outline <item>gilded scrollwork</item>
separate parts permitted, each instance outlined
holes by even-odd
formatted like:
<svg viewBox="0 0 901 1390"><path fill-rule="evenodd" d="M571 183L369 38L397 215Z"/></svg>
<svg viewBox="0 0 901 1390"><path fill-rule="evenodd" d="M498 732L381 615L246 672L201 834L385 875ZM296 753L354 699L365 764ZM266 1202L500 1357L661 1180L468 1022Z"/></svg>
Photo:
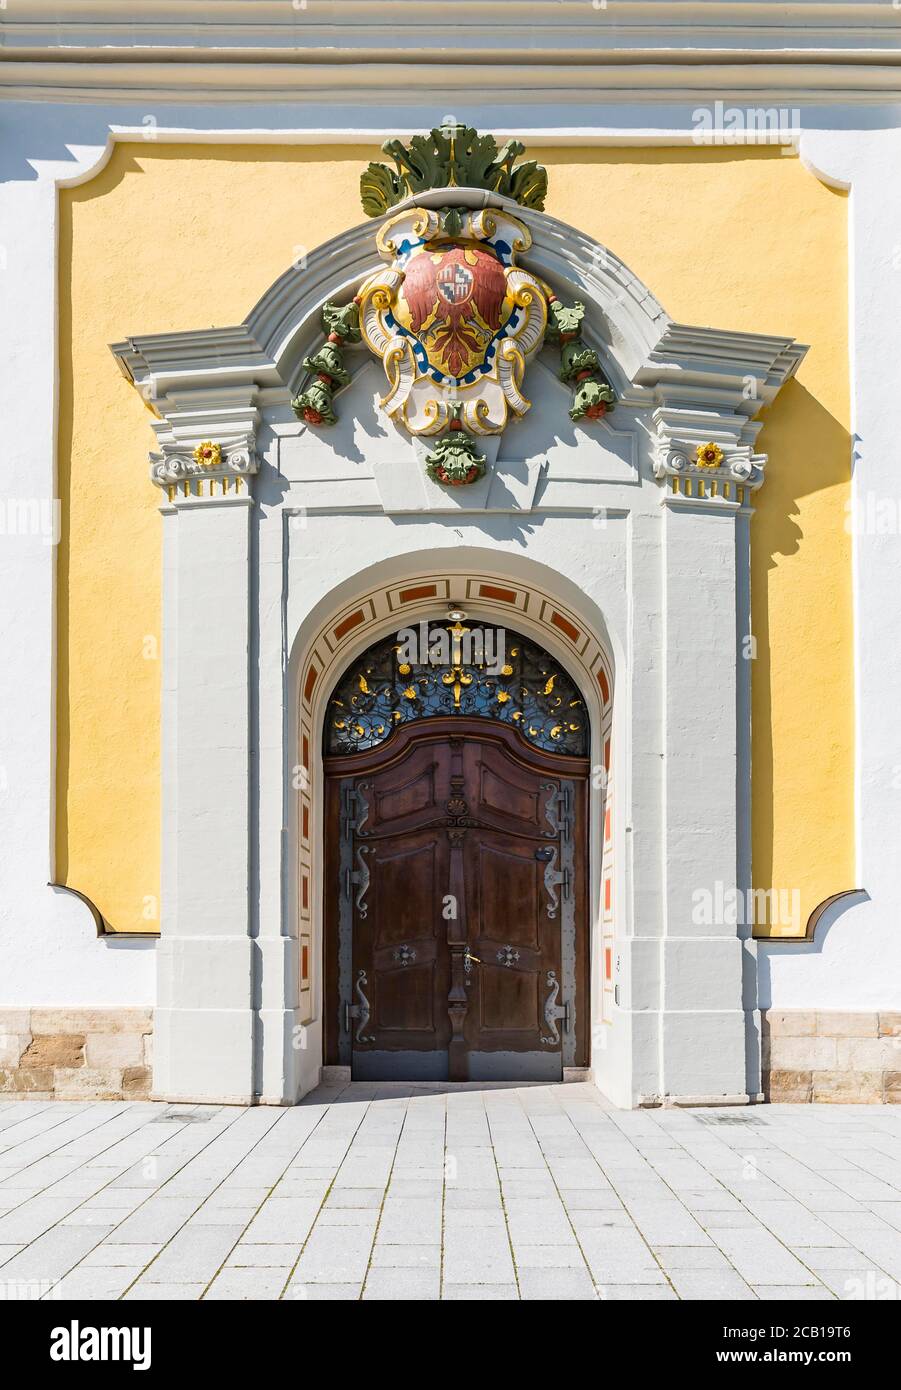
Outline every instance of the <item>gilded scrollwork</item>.
<svg viewBox="0 0 901 1390"><path fill-rule="evenodd" d="M479 624L486 651L503 651L503 659L492 663L456 660L460 653L455 647L448 660L416 662L403 658L396 635L382 640L361 656L344 676L329 701L324 732L324 751L328 754L344 754L370 749L386 741L397 728L414 720L451 715L479 716L514 726L527 741L545 750L580 756L588 752L588 716L582 696L564 669L536 643L510 630Z"/></svg>

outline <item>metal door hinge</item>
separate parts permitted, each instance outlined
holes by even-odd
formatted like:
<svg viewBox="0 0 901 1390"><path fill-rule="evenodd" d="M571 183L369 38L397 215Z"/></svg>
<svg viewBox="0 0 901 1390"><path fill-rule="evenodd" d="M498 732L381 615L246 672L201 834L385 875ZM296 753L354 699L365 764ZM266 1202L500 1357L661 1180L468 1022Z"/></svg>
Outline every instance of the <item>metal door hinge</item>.
<svg viewBox="0 0 901 1390"><path fill-rule="evenodd" d="M540 1040L542 1044L554 1045L560 1042L560 1036L557 1026L557 1020L562 1018L564 1031L568 1033L570 1025L570 1014L568 1000L559 1006L556 1001L559 993L560 983L554 970L548 970L546 977L546 981L549 988L544 1007L544 1020L550 1031L550 1036L541 1035Z"/></svg>
<svg viewBox="0 0 901 1390"><path fill-rule="evenodd" d="M546 819L555 833L560 835L563 843L567 844L571 841L573 832L574 808L573 790L570 783L564 781L562 784L550 783L544 784L552 791L545 808Z"/></svg>
<svg viewBox="0 0 901 1390"><path fill-rule="evenodd" d="M370 1017L370 1008L368 999L363 990L362 985L368 985L368 978L365 970L360 970L357 977L355 988L360 1003L352 1005L346 999L343 1004L343 1033L350 1033L351 1020L357 1021L357 1026L355 1034L355 1041L359 1043L370 1043L376 1041L372 1035L366 1035L364 1031Z"/></svg>

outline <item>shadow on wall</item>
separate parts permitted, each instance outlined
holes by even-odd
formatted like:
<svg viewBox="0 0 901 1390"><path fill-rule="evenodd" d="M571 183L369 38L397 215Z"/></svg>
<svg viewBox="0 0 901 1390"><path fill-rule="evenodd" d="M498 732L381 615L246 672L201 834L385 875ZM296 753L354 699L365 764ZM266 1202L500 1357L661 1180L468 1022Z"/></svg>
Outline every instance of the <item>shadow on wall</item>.
<svg viewBox="0 0 901 1390"><path fill-rule="evenodd" d="M751 596L754 667L752 673L752 717L753 879L754 887L801 891L801 921L793 936L803 935L809 915L824 898L853 887L853 841L847 840L853 823L853 770L844 766L848 748L853 748L851 565L851 541L844 504L851 466L852 439L847 429L797 380L790 381L764 415L758 447L769 455L765 484L754 500L757 510L751 524ZM833 806L837 795L847 802L843 816L818 817L816 843L810 845L810 860L833 865L828 883L786 884L774 848L793 820L802 838L814 806L786 801L786 765L776 777L777 759L814 760ZM794 647L804 649L805 631L818 648L819 668L826 678L812 685L804 662L781 663L778 646L788 623L802 641ZM808 517L816 508L815 493L832 514L829 526L815 526L816 541L807 540L799 521L802 497ZM814 543L823 552L798 572L784 562ZM775 650L771 641L774 610L778 610L779 639ZM823 613L831 617L824 650ZM774 743L774 726L780 729L779 748ZM828 498L828 492L841 488L840 498ZM803 452L797 449L797 439L804 439Z"/></svg>

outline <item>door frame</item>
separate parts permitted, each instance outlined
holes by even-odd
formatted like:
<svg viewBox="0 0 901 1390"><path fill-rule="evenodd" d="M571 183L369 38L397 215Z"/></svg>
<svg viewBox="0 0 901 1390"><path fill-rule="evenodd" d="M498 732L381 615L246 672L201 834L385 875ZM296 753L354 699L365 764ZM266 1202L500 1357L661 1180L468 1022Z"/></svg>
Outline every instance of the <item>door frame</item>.
<svg viewBox="0 0 901 1390"><path fill-rule="evenodd" d="M527 770L582 783L581 828L583 851L581 871L573 878L575 1060L567 1065L561 1049L561 1066L588 1069L591 1050L591 1010L592 926L590 908L591 835L589 794L591 766L590 757L555 754L533 746L508 724L476 716L427 717L400 727L386 742L364 752L326 756L322 760L324 786L322 835L324 843L323 946L323 1065L332 1067L343 1065L339 1055L340 968L339 953L340 916L341 788L344 779L388 770L404 759L412 743L444 743L453 738L498 744Z"/></svg>

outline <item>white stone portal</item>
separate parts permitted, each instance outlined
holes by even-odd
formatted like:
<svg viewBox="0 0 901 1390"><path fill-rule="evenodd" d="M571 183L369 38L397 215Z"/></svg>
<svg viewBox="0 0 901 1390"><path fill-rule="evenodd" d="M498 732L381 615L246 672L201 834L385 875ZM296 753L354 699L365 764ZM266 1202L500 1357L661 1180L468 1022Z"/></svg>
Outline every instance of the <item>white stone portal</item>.
<svg viewBox="0 0 901 1390"><path fill-rule="evenodd" d="M343 669L377 637L457 603L537 637L580 683L592 717L591 912L592 1071L600 1088L619 1105L745 1101L760 1095L759 1022L750 929L699 914L699 897L749 888L749 676L738 649L749 628L748 524L767 461L754 451L759 412L793 373L805 352L793 340L676 325L612 253L545 215L516 208L534 238L523 264L566 301L586 304L585 340L597 349L619 401L610 419L573 424L549 348L532 363L524 381L529 413L492 442L487 475L477 485L448 489L426 479L417 446L380 410L378 369L364 350L347 351L352 383L335 396L338 425L316 431L301 424L290 409L327 300L348 300L374 263L374 224L352 230L311 254L305 270L287 272L238 328L130 339L114 349L136 386L151 397L160 416L153 476L164 492L164 854L154 1094L171 1099L292 1103L318 1083L321 1063L322 913L321 732L324 701ZM193 464L193 449L206 439L221 446L215 467Z"/></svg>

